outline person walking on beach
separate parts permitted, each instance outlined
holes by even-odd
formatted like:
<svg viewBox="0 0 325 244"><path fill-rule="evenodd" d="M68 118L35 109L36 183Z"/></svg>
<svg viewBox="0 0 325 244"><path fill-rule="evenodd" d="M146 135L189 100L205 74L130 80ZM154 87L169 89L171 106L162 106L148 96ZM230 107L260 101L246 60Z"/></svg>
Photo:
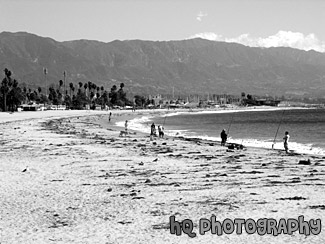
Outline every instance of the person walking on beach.
<svg viewBox="0 0 325 244"><path fill-rule="evenodd" d="M289 154L288 143L290 138L289 133L287 130L285 133L284 139L283 137L284 143L284 148L287 154L288 152Z"/></svg>
<svg viewBox="0 0 325 244"><path fill-rule="evenodd" d="M126 120L125 123L125 130L127 133L128 129L128 120Z"/></svg>
<svg viewBox="0 0 325 244"><path fill-rule="evenodd" d="M154 123L152 123L151 128L151 134L152 136L156 136L156 128Z"/></svg>
<svg viewBox="0 0 325 244"><path fill-rule="evenodd" d="M164 134L163 127L159 125L158 128L159 138L163 138L164 136Z"/></svg>
<svg viewBox="0 0 325 244"><path fill-rule="evenodd" d="M156 135L156 130L155 125L156 124L152 123L151 128L151 135L154 136Z"/></svg>
<svg viewBox="0 0 325 244"><path fill-rule="evenodd" d="M109 123L111 121L111 117L112 113L110 111L109 116Z"/></svg>
<svg viewBox="0 0 325 244"><path fill-rule="evenodd" d="M156 136L156 131L154 122L153 124L152 122L150 136L150 140L152 141L154 136Z"/></svg>
<svg viewBox="0 0 325 244"><path fill-rule="evenodd" d="M221 146L225 146L225 144L227 140L227 134L225 130L226 129L223 129L220 135L221 137Z"/></svg>

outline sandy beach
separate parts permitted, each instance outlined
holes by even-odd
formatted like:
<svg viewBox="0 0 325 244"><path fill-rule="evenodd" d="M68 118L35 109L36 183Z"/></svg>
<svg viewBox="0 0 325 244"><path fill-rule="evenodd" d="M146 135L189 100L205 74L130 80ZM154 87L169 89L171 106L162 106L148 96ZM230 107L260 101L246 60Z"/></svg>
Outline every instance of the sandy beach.
<svg viewBox="0 0 325 244"><path fill-rule="evenodd" d="M114 111L111 123L108 122L108 111L43 111L45 112L5 113L0 114L0 183L1 187L0 208L0 243L201 243L325 243L325 157L316 155L286 154L282 151L253 148L246 148L242 150L229 150L218 142L172 137L150 140L149 134L135 132L125 137L118 137L121 129L114 123L158 111ZM282 233L276 236L269 234L246 234L244 226L241 234L223 234L219 236L210 232L200 235L200 218L210 219L213 214L221 222L227 219L251 219L272 218L277 221L304 216L305 221L320 219L322 224L317 235L311 233L307 235L294 231L291 235ZM191 238L184 232L179 236L170 233L170 216L174 216L180 222L186 219L192 220L195 237Z"/></svg>

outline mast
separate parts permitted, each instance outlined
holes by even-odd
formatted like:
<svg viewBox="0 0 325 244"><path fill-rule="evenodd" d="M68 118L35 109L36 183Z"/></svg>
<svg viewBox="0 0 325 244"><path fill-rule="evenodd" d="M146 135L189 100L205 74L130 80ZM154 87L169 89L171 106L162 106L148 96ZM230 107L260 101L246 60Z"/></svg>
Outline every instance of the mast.
<svg viewBox="0 0 325 244"><path fill-rule="evenodd" d="M47 71L48 73L47 68L43 68L43 70L45 78L45 92L47 98Z"/></svg>
<svg viewBox="0 0 325 244"><path fill-rule="evenodd" d="M64 96L63 97L67 96L66 95L66 71L63 72L64 78Z"/></svg>

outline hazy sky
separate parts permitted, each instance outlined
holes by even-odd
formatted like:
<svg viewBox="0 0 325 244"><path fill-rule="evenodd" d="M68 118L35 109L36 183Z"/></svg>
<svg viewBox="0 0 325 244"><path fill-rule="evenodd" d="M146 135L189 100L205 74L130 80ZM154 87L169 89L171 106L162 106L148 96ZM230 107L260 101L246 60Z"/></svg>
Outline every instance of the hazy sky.
<svg viewBox="0 0 325 244"><path fill-rule="evenodd" d="M306 50L311 49L325 52L325 0L0 0L0 32L5 31L15 32L24 31L46 37L50 37L58 41L86 39L108 42L118 39L123 40L139 39L144 40L178 40L196 37L202 37L206 39L241 43L251 46L290 46Z"/></svg>

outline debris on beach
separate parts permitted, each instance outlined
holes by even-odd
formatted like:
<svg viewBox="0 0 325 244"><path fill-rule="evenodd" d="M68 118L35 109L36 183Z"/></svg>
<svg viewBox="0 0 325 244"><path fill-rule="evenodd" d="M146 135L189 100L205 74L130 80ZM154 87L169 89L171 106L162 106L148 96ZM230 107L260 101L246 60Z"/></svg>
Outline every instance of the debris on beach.
<svg viewBox="0 0 325 244"><path fill-rule="evenodd" d="M3 125L1 145L0 160L3 166L0 170L2 193L4 197L0 199L0 211L4 213L1 242L12 243L42 242L42 240L56 240L63 243L71 242L70 235L78 242L136 243L188 243L190 239L171 235L169 231L168 216L175 215L179 221L186 219L193 219L195 229L199 219L217 213L220 218L250 216L256 220L267 215L275 219L294 217L298 212L305 216L318 217L325 209L322 191L325 172L324 159L320 156L308 159L298 155L287 157L274 151L251 148L245 151L215 145L210 141L179 138L171 138L167 141L157 140L155 146L144 136L140 134L131 138L116 138L119 130L112 126L110 130L94 125L91 118L81 117L78 121L70 117L70 123L63 119L60 123L54 118L33 123L14 122L15 124ZM255 243L259 235L234 235L221 235L229 244L241 242L238 238L245 237L247 243ZM275 238L280 243L290 240L298 243L306 237L298 234L293 236L280 235ZM202 235L192 242L212 243L216 236L209 235ZM28 174L20 174L20 170L28 167L33 172L38 171L37 177L32 177ZM317 167L299 167L298 164L311 163ZM265 235L265 242L273 242L275 237ZM323 243L324 239L314 236L315 243ZM9 173L18 171L19 177ZM53 238L53 231L61 237ZM29 134L20 134L25 129ZM15 230L14 234L10 233L11 228ZM133 228L131 233L127 227ZM112 228L112 223L118 225Z"/></svg>
<svg viewBox="0 0 325 244"><path fill-rule="evenodd" d="M299 160L299 163L297 164L304 165L311 165L311 163L310 159L306 160Z"/></svg>
<svg viewBox="0 0 325 244"><path fill-rule="evenodd" d="M298 196L294 196L294 197L278 198L277 200L307 200L307 198Z"/></svg>
<svg viewBox="0 0 325 244"><path fill-rule="evenodd" d="M28 171L29 169L27 165L26 168L22 170L23 173Z"/></svg>

